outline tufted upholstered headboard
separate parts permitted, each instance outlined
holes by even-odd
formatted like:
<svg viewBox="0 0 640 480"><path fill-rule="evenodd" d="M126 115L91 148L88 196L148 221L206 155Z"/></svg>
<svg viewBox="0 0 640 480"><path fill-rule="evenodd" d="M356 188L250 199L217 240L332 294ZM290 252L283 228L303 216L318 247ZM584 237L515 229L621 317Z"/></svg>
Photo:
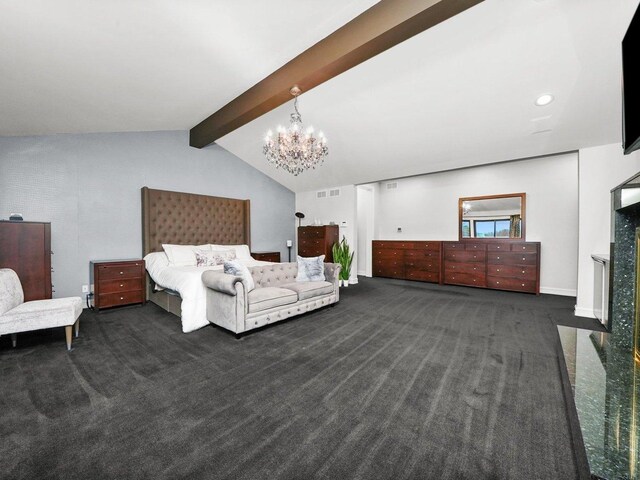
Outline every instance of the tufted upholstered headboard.
<svg viewBox="0 0 640 480"><path fill-rule="evenodd" d="M196 245L211 243L232 245L237 244L250 244L250 200L244 200L151 189L142 187L143 256L152 252L163 251L162 243Z"/></svg>

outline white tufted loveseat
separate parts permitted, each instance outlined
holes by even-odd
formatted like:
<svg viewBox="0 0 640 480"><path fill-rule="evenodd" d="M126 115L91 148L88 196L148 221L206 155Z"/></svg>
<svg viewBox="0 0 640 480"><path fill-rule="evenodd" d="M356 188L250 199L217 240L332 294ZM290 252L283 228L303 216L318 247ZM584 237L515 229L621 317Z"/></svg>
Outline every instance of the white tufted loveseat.
<svg viewBox="0 0 640 480"><path fill-rule="evenodd" d="M249 268L255 283L255 288L247 293L247 286L241 277L217 271L207 271L202 274L202 279L207 288L207 319L213 323L238 334L297 315L338 302L339 298L338 274L340 270L340 264L325 263L325 281L309 282L296 282L297 272L297 263L279 263Z"/></svg>

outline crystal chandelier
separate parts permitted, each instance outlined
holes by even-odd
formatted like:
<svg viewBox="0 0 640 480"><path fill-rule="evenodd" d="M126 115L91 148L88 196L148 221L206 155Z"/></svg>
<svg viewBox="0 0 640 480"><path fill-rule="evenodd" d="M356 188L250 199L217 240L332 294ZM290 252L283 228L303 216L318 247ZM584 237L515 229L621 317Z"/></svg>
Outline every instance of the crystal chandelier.
<svg viewBox="0 0 640 480"><path fill-rule="evenodd" d="M295 176L306 170L321 165L328 153L327 141L322 132L318 133L318 139L313 135L314 131L310 126L305 132L301 115L298 110L297 103L301 90L295 85L290 91L294 98L294 108L295 112L291 114L290 125L288 129L280 126L274 139L272 130L268 132L265 141L263 152L269 162L278 168L282 168Z"/></svg>

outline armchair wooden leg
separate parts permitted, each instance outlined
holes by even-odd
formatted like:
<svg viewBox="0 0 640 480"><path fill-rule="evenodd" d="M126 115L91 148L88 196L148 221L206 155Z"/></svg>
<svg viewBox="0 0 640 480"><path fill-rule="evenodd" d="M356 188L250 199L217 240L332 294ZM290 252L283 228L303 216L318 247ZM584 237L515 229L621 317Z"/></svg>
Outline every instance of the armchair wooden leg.
<svg viewBox="0 0 640 480"><path fill-rule="evenodd" d="M17 344L17 335L16 333L12 333L11 335L11 339L13 348L16 348Z"/></svg>
<svg viewBox="0 0 640 480"><path fill-rule="evenodd" d="M78 318L75 324L75 337L78 338L79 334L79 324L80 322L79 318Z"/></svg>
<svg viewBox="0 0 640 480"><path fill-rule="evenodd" d="M70 351L71 350L72 338L72 327L71 325L69 326L65 326L66 342L67 346L67 350Z"/></svg>

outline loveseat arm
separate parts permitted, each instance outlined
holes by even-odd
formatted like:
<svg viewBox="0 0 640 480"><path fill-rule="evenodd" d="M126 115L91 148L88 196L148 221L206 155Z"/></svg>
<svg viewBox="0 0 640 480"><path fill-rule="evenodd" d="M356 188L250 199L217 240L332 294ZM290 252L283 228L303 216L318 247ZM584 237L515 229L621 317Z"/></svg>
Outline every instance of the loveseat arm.
<svg viewBox="0 0 640 480"><path fill-rule="evenodd" d="M233 296L237 295L236 283L242 283L242 277L228 274L218 271L204 271L201 277L205 286L211 289Z"/></svg>
<svg viewBox="0 0 640 480"><path fill-rule="evenodd" d="M341 269L341 265L337 263L325 263L324 269L325 277L326 281L337 285L339 278L339 273Z"/></svg>

